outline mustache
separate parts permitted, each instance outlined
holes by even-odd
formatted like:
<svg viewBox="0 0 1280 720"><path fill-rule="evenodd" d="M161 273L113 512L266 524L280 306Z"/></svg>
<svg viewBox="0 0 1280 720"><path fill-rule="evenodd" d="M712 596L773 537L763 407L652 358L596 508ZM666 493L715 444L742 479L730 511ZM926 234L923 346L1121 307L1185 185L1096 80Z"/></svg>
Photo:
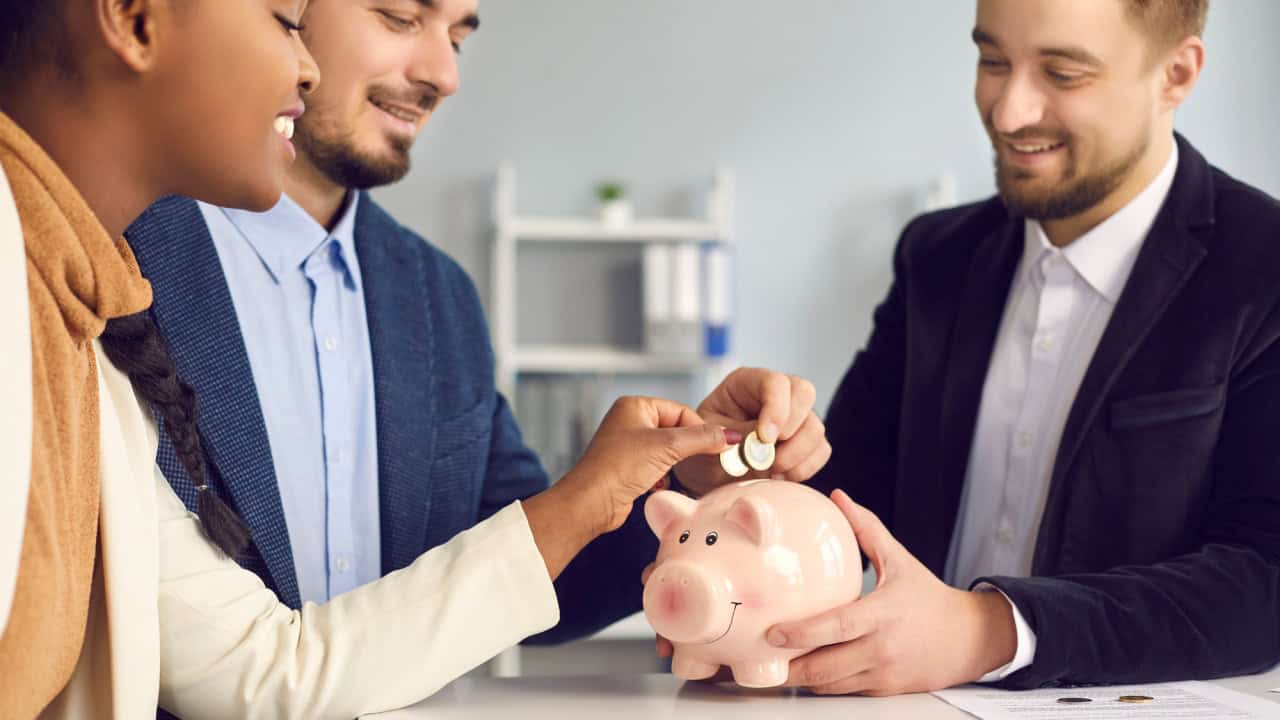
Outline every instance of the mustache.
<svg viewBox="0 0 1280 720"><path fill-rule="evenodd" d="M993 133L997 139L1013 143L1029 141L1048 141L1052 143L1067 143L1070 139L1070 134L1060 131L1032 127L1021 129L1013 133Z"/></svg>
<svg viewBox="0 0 1280 720"><path fill-rule="evenodd" d="M1003 133L996 130L993 116L989 113L982 119L993 141L1001 141L1015 143L1036 140L1047 140L1052 143L1066 143L1070 141L1070 134L1066 131L1044 127L1026 127L1012 133Z"/></svg>
<svg viewBox="0 0 1280 720"><path fill-rule="evenodd" d="M428 85L417 88L400 90L384 87L373 87L368 95L371 100L388 104L416 107L425 112L433 112L439 101L441 95L437 89Z"/></svg>

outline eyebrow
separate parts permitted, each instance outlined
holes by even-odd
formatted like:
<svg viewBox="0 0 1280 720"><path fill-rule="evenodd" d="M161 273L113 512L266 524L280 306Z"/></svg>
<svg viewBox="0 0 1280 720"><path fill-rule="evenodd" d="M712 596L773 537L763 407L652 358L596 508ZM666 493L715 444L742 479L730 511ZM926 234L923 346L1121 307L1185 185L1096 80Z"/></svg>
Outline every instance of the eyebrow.
<svg viewBox="0 0 1280 720"><path fill-rule="evenodd" d="M480 26L480 19L476 14L472 13L461 20L458 24L469 28L473 31L478 30ZM436 9L437 5L435 0L416 0L420 5L427 9Z"/></svg>
<svg viewBox="0 0 1280 720"><path fill-rule="evenodd" d="M1066 47L1051 47L1039 49L1039 54L1044 57L1057 57L1097 68L1102 66L1103 62L1096 56L1082 48L1073 46ZM1000 47L995 37L980 28L975 27L972 32L972 39L975 44Z"/></svg>
<svg viewBox="0 0 1280 720"><path fill-rule="evenodd" d="M998 46L999 43L990 34L978 27L975 27L972 31L971 36L974 43L979 45L984 44L994 45Z"/></svg>

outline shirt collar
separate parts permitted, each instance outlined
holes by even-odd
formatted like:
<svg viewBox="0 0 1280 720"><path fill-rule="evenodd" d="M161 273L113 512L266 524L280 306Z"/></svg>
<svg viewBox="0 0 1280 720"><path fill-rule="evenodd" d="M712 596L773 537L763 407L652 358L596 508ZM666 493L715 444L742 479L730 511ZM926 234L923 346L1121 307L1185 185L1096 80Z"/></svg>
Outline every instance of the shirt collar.
<svg viewBox="0 0 1280 720"><path fill-rule="evenodd" d="M1175 142L1166 164L1153 181L1134 199L1093 229L1062 249L1052 246L1039 221L1027 219L1025 227L1024 270L1047 253L1060 253L1082 278L1098 293L1114 304L1118 301L1130 274L1140 249L1171 189L1177 170L1179 155L1178 147Z"/></svg>
<svg viewBox="0 0 1280 720"><path fill-rule="evenodd" d="M352 268L356 261L354 235L355 219L360 193L350 192L336 224L330 233L287 195L282 194L279 202L269 211L258 213L229 208L219 208L257 255L277 284L288 270L302 268L308 259L331 239L337 241L340 249L339 257L346 272L346 280L355 289L360 289L360 274Z"/></svg>

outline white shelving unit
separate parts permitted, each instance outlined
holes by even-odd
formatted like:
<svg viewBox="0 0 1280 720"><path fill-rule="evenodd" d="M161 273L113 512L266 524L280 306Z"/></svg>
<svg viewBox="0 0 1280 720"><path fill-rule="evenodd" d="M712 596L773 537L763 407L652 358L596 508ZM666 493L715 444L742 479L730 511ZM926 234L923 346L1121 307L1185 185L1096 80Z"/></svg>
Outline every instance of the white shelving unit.
<svg viewBox="0 0 1280 720"><path fill-rule="evenodd" d="M518 284L516 275L517 251L522 244L555 242L560 243L700 243L711 241L732 244L733 180L729 171L717 171L707 194L705 219L664 218L640 219L621 226L610 226L592 218L568 217L522 216L516 213L516 172L509 163L499 166L493 204L495 230L491 279L492 296L491 315L493 342L497 364L497 387L514 403L516 382L521 373L560 374L694 374L710 380L730 368L728 359L667 355L603 346L519 346L517 342L516 311Z"/></svg>
<svg viewBox="0 0 1280 720"><path fill-rule="evenodd" d="M517 253L522 246L540 243L700 243L712 241L728 244L733 243L733 177L726 169L716 172L707 191L704 218L641 218L622 226L611 226L593 218L519 215L516 210L516 172L509 162L499 166L492 208L495 227L491 274L491 323L496 362L496 386L514 406L520 374L563 375L675 375L691 377L708 390L732 368L731 359L662 354L600 345L519 345L517 341ZM637 614L599 632L593 640L631 640L652 639L653 633L643 615ZM503 652L490 663L490 672L497 676L520 675L520 656L518 647Z"/></svg>

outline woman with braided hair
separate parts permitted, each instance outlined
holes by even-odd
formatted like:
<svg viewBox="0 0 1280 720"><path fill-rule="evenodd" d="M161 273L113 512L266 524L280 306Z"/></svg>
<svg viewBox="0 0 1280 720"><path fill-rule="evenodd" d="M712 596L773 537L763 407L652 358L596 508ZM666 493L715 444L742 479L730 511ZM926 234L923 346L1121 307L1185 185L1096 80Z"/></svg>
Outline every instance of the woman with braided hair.
<svg viewBox="0 0 1280 720"><path fill-rule="evenodd" d="M232 558L249 539L244 526L208 483L201 461L197 399L179 377L146 312L151 294L121 233L133 218L160 196L179 193L220 205L264 211L276 202L293 150L288 138L319 75L297 33L307 0L0 0L0 167L10 189L0 213L0 330L6 338L2 363L0 510L0 717L150 717L157 704L184 717L347 717L411 704L513 643L556 624L559 609L551 582L590 540L621 525L635 501L685 456L723 451L739 434L703 424L689 409L662 400L629 398L615 404L578 466L548 491L508 507L397 572L322 605L291 611ZM188 513L155 467L156 421L164 424L200 493L197 516Z"/></svg>

